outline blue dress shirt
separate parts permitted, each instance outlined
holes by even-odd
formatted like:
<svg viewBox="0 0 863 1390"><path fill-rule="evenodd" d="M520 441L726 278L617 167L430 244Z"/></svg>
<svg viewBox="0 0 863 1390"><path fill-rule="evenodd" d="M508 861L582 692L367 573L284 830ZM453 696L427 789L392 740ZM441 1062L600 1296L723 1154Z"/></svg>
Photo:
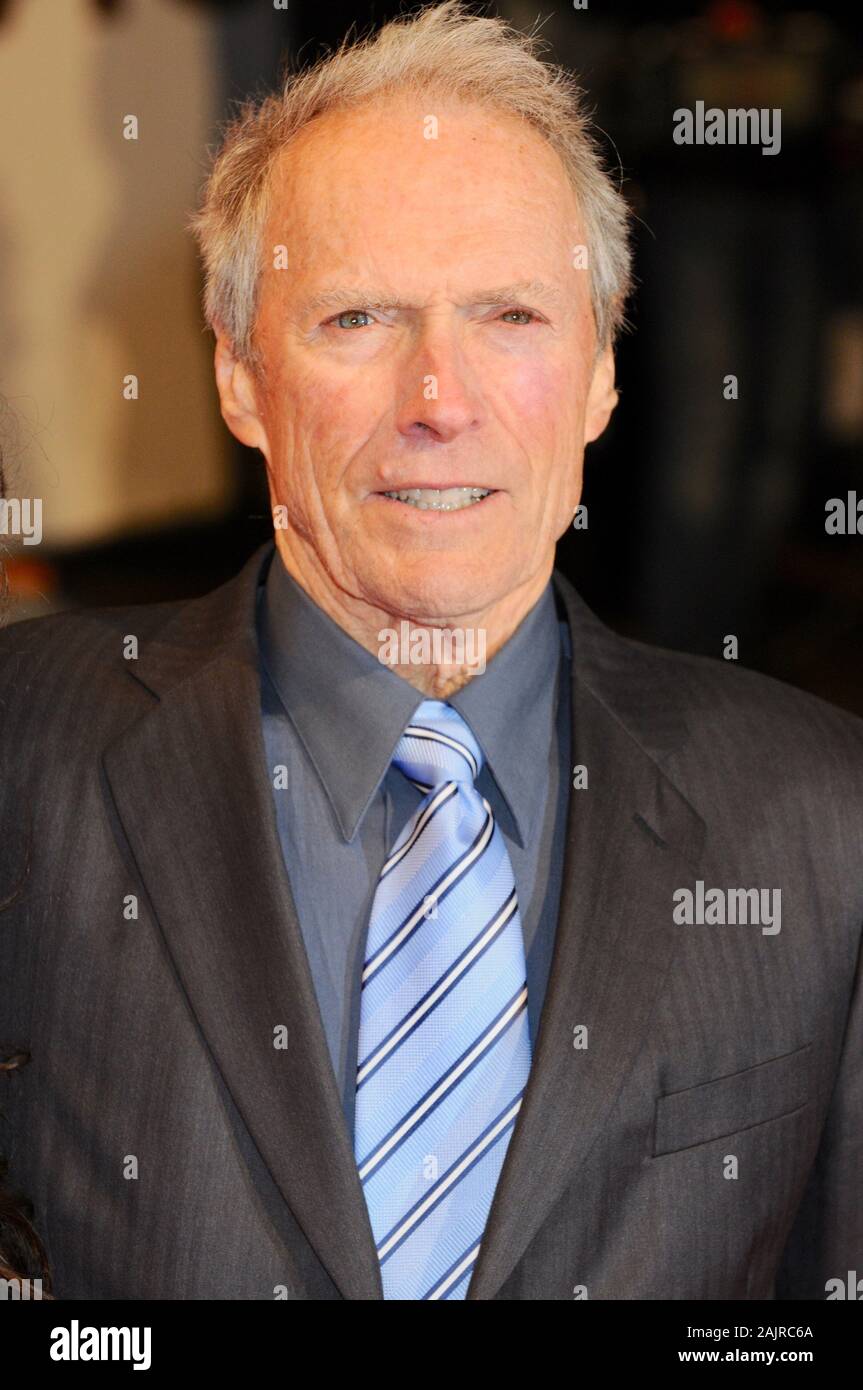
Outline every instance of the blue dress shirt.
<svg viewBox="0 0 863 1390"><path fill-rule="evenodd" d="M274 792L278 832L348 1129L352 1135L362 970L366 933L379 873L398 834L420 803L423 795L390 763L399 737L425 696L342 630L287 573L276 549L259 592L258 617L263 733L268 773ZM449 702L471 727L486 757L476 784L493 808L511 859L521 912L527 968L529 1031L533 1046L549 972L557 923L570 778L570 645L568 625L550 583L512 636Z"/></svg>

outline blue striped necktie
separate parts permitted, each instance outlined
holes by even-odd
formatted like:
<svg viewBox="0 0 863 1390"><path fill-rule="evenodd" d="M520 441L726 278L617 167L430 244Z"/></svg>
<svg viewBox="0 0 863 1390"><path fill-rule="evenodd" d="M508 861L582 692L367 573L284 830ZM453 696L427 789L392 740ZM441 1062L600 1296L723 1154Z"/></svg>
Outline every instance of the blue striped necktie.
<svg viewBox="0 0 863 1390"><path fill-rule="evenodd" d="M483 761L479 744L459 714L443 701L425 700L399 741L392 761L426 796L399 836L380 873L370 916L362 982L355 1121L355 1153L379 1258L385 1299L465 1299L497 1182L531 1068L523 932L510 858L488 803L473 786Z"/></svg>

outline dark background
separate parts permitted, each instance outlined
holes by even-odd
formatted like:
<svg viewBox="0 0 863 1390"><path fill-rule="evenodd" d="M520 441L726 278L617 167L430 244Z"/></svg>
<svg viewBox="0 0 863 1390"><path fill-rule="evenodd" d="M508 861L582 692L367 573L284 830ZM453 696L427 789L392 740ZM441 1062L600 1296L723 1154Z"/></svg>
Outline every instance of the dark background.
<svg viewBox="0 0 863 1390"><path fill-rule="evenodd" d="M561 540L557 561L604 621L645 641L720 656L726 633L739 637L741 663L794 682L863 715L863 536L825 534L825 502L862 485L863 370L857 357L863 329L863 69L858 17L852 6L773 4L650 5L595 1L578 14L570 4L513 2L470 8L501 13L526 28L539 16L550 57L575 69L589 95L609 158L635 211L635 292L617 354L620 401L607 434L587 451L584 495L590 526ZM166 529L47 557L55 603L61 605L138 602L201 593L233 574L271 529L261 456L236 445L237 490L234 508L217 523ZM226 104L277 83L285 64L302 67L356 26L361 32L401 11L399 5L330 2L322 7L291 3L287 16L262 3L195 0L218 15L220 85ZM782 148L774 157L755 147L677 146L671 138L673 111L703 95L708 106L782 107ZM123 0L95 3L106 25L122 17ZM723 400L723 377L738 376L739 400ZM0 23L15 1L0 4Z"/></svg>

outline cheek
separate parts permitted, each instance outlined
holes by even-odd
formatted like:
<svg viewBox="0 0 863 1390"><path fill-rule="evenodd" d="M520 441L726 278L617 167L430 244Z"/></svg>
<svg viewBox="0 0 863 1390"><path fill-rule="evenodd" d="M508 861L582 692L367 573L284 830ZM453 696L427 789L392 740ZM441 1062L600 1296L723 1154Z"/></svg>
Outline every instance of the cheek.
<svg viewBox="0 0 863 1390"><path fill-rule="evenodd" d="M375 423L374 399L367 382L358 380L348 385L343 378L335 381L314 373L293 374L274 395L271 405L276 425L277 452L280 470L285 477L305 476L310 470L322 484L337 478L368 436Z"/></svg>
<svg viewBox="0 0 863 1390"><path fill-rule="evenodd" d="M563 362L546 361L518 364L502 383L499 398L499 409L510 431L530 457L549 470L554 467L558 451L571 451L573 438L577 436L584 409L584 394L581 381L576 377L570 365Z"/></svg>
<svg viewBox="0 0 863 1390"><path fill-rule="evenodd" d="M588 380L581 364L574 367L567 360L519 365L501 394L503 417L529 463L530 501L538 536L558 538L566 529L582 491L583 426Z"/></svg>

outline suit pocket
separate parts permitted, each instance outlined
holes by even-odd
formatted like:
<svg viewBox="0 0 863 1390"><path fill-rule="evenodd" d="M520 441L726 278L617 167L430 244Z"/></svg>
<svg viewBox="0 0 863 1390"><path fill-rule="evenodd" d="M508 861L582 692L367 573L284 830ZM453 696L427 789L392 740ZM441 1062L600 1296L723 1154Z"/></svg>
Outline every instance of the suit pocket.
<svg viewBox="0 0 863 1390"><path fill-rule="evenodd" d="M802 1107L810 1097L810 1069L812 1044L808 1043L800 1048L745 1069L683 1090L660 1096L656 1101L653 1157L709 1142L782 1116Z"/></svg>

